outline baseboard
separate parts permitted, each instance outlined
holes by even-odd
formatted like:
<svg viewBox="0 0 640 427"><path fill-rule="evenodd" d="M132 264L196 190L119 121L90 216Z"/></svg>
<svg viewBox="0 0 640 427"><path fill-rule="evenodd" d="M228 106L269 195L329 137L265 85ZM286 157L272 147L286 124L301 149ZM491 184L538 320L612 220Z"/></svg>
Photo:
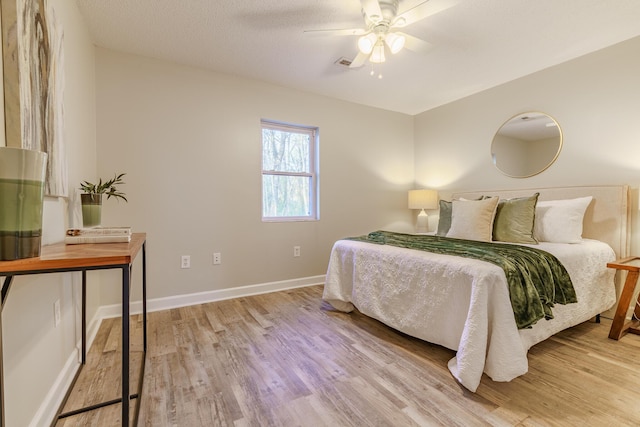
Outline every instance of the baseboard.
<svg viewBox="0 0 640 427"><path fill-rule="evenodd" d="M65 364L38 410L34 415L29 425L35 427L49 425L56 415L59 408L80 366L81 360L81 341L78 341L74 349L69 356ZM89 323L87 327L87 350L89 349L97 334L102 319L96 314Z"/></svg>
<svg viewBox="0 0 640 427"><path fill-rule="evenodd" d="M321 284L325 281L325 275L319 275L310 277L258 284L226 289L179 295L147 300L147 311L151 312L199 304L255 295ZM100 306L96 315L100 320L109 318L122 316L122 308L120 304ZM142 301L136 301L131 303L130 310L132 315L142 313Z"/></svg>
<svg viewBox="0 0 640 427"><path fill-rule="evenodd" d="M67 391L71 384L77 371L81 367L78 363L78 355L75 349L69 356L64 366L47 395L32 419L29 426L34 427L49 425L56 415L60 405L65 396Z"/></svg>
<svg viewBox="0 0 640 427"><path fill-rule="evenodd" d="M157 311L216 301L261 294L321 284L325 282L325 275L309 277L240 287L153 299L147 301L147 312ZM77 342L77 347L69 356L66 363L37 412L32 419L30 426L35 426L49 425L55 416L60 405L79 367L81 347L81 342ZM120 304L99 307L96 313L87 326L87 349L89 349L98 332L102 319L121 316L122 311ZM142 301L131 302L131 314L137 314L142 313Z"/></svg>

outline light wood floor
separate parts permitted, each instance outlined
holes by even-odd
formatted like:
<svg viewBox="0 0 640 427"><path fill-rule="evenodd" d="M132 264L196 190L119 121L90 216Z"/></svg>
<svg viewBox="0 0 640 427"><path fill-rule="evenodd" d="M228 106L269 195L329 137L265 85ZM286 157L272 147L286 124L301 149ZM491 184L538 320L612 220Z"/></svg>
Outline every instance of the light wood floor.
<svg viewBox="0 0 640 427"><path fill-rule="evenodd" d="M447 370L447 362L455 352L401 334L357 312L347 314L335 311L321 299L322 286L294 290L151 313L149 317L149 342L139 421L140 426L412 426L625 426L640 425L640 336L628 335L618 342L607 338L610 320L599 324L588 322L563 332L533 347L529 353L530 372L508 383L497 383L484 376L476 394L470 393L456 382ZM119 320L105 320L91 349L88 363L71 396L67 409L103 398L117 397L119 393ZM117 405L61 420L56 426L118 426L121 407ZM140 336L140 316L131 321ZM97 386L95 380L111 382Z"/></svg>

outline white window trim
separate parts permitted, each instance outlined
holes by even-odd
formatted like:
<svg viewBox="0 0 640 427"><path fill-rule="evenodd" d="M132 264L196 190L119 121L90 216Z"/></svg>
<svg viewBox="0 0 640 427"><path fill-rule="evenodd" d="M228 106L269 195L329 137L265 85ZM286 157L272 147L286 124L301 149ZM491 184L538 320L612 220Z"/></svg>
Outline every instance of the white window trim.
<svg viewBox="0 0 640 427"><path fill-rule="evenodd" d="M296 125L261 119L261 137L260 139L262 147L262 129L269 129L297 133L304 133L309 134L310 138L309 156L310 172L285 172L273 170L262 170L261 176L268 175L310 177L311 179L309 190L309 206L310 214L306 216L270 216L266 217L262 215L262 222L289 222L318 221L320 217L319 210L319 196L318 173L319 168L318 157L319 129L312 126ZM264 200L263 188L261 186L261 212L264 212L263 200ZM261 164L263 164L263 155L261 147Z"/></svg>

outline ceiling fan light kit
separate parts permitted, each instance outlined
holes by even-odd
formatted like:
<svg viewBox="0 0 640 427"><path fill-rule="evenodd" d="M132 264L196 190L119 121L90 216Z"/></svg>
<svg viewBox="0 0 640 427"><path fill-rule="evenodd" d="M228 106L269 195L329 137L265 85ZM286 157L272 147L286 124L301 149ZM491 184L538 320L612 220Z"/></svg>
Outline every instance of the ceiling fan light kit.
<svg viewBox="0 0 640 427"><path fill-rule="evenodd" d="M356 35L360 36L357 41L358 54L351 62L350 68L362 67L367 58L371 63L380 63L385 62L385 44L393 55L404 48L419 53L424 53L430 47L429 43L416 37L398 30L455 5L460 0L426 0L398 15L399 0L360 0L366 28L334 30L317 30L312 32L320 31L326 34L341 35Z"/></svg>
<svg viewBox="0 0 640 427"><path fill-rule="evenodd" d="M381 63L385 62L385 52L384 43L380 40L379 40L374 47L370 57L369 60L373 63Z"/></svg>
<svg viewBox="0 0 640 427"><path fill-rule="evenodd" d="M358 41L358 45L359 51L366 55L371 54L375 45L377 41L377 37L373 32L368 34L360 37Z"/></svg>
<svg viewBox="0 0 640 427"><path fill-rule="evenodd" d="M402 35L394 33L390 33L386 36L385 41L390 50L392 54L399 52L404 46L406 38Z"/></svg>
<svg viewBox="0 0 640 427"><path fill-rule="evenodd" d="M384 48L384 43L388 46L391 53L394 54L398 53L404 46L405 40L406 40L404 36L393 33L379 36L373 33L370 33L359 38L358 45L359 50L362 54L371 55L369 60L374 63L380 63L385 61Z"/></svg>

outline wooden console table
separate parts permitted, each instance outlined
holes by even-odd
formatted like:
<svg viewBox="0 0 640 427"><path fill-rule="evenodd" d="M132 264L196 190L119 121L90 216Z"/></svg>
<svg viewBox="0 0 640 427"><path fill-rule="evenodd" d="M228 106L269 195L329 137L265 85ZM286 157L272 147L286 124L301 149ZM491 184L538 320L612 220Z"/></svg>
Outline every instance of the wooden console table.
<svg viewBox="0 0 640 427"><path fill-rule="evenodd" d="M70 387L71 390L86 360L86 272L91 270L112 269L122 269L122 275L122 394L121 398L112 400L58 415L54 421L83 412L118 403L122 403L122 426L128 426L130 399L137 398L134 421L136 425L140 406L139 397L141 392L147 346L146 267L146 233L134 233L130 243L114 243L67 245L63 243L43 246L39 257L29 258L12 261L0 261L0 277L5 277L1 290L2 309L15 276L23 275L68 272L82 272L82 362ZM143 355L137 394L129 395L130 327L129 323L130 311L130 284L132 264L141 249L142 251L143 332ZM0 314L0 426L5 427L4 388L2 357L2 323ZM59 408L63 408L68 394Z"/></svg>
<svg viewBox="0 0 640 427"><path fill-rule="evenodd" d="M638 297L631 320L627 320L627 312L632 299L640 272L640 257L634 256L622 259L607 264L607 267L619 270L627 270L627 275L624 285L613 320L609 335L610 339L619 340L624 334L629 333L640 335L640 328L637 327L640 325L640 294Z"/></svg>

